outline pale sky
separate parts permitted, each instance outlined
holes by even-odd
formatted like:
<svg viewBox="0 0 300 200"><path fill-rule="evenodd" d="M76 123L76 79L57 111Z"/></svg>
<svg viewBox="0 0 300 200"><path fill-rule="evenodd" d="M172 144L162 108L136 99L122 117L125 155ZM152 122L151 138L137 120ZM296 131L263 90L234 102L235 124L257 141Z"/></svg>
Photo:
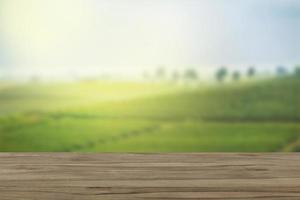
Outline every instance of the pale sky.
<svg viewBox="0 0 300 200"><path fill-rule="evenodd" d="M293 64L300 63L299 29L300 25L300 0L294 0L0 0L0 66L23 68L73 68L92 67L101 68L138 67L155 67L159 65L175 66L235 65L254 64Z"/></svg>

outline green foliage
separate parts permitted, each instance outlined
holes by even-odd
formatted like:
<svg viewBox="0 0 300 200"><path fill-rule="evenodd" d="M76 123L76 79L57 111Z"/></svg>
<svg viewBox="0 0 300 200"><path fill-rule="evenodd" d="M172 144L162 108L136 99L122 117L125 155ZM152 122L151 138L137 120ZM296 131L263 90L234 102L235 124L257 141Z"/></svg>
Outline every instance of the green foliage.
<svg viewBox="0 0 300 200"><path fill-rule="evenodd" d="M166 76L166 70L164 66L159 66L161 67L157 68L156 73L156 77L159 79L164 79Z"/></svg>
<svg viewBox="0 0 300 200"><path fill-rule="evenodd" d="M239 71L235 71L234 73L233 71L232 78L234 81L239 81L241 76L240 72Z"/></svg>
<svg viewBox="0 0 300 200"><path fill-rule="evenodd" d="M279 76L283 76L287 75L287 70L285 66L278 66L276 70L277 71L277 75Z"/></svg>
<svg viewBox="0 0 300 200"><path fill-rule="evenodd" d="M248 68L247 72L247 76L250 78L254 77L256 73L255 67L253 66L252 66Z"/></svg>
<svg viewBox="0 0 300 200"><path fill-rule="evenodd" d="M222 82L223 82L226 77L228 73L227 68L225 67L221 67L221 68L217 70L216 75L216 77L217 81Z"/></svg>
<svg viewBox="0 0 300 200"><path fill-rule="evenodd" d="M191 81L196 80L198 79L198 74L196 70L194 69L187 69L184 74L184 77L188 80L193 80Z"/></svg>
<svg viewBox="0 0 300 200"><path fill-rule="evenodd" d="M178 71L174 70L176 71L173 71L172 76L172 80L176 82L177 81L180 79L180 75Z"/></svg>

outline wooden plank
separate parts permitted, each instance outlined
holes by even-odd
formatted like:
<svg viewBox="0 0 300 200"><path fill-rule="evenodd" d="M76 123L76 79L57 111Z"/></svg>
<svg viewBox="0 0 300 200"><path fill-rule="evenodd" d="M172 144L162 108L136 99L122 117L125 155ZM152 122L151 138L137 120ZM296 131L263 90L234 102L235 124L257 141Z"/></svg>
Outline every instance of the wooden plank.
<svg viewBox="0 0 300 200"><path fill-rule="evenodd" d="M96 199L115 200L133 200L140 199L155 200L162 199L166 200L191 199L264 199L277 199L300 200L300 154L296 153L278 154L224 154L220 153L208 154L203 153L181 154L89 154L67 153L0 153L0 200L92 200Z"/></svg>

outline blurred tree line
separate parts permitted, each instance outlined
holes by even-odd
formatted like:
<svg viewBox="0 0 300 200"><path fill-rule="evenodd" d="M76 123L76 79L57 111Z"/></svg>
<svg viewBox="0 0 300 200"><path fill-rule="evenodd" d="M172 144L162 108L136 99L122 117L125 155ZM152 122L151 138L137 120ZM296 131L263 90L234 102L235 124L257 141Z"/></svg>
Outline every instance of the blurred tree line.
<svg viewBox="0 0 300 200"><path fill-rule="evenodd" d="M148 72L144 72L144 75L143 75L145 79L149 79L151 78L157 80L171 80L175 82L180 81L184 81L195 82L199 80L200 80L200 75L196 68L192 68L192 67L186 69L182 71L174 70L168 72L165 66L161 66L156 69L155 73L151 76ZM238 70L235 70L231 72L229 70L226 66L222 66L216 70L214 76L215 80L220 83L222 83L226 80L231 80L237 82L241 80L243 78L252 79L256 77L257 75L257 70L255 66L249 66L246 71L242 72ZM288 70L285 66L281 65L277 67L275 71L275 75L279 77L283 77L289 74ZM296 65L293 74L298 77L300 77L300 65Z"/></svg>

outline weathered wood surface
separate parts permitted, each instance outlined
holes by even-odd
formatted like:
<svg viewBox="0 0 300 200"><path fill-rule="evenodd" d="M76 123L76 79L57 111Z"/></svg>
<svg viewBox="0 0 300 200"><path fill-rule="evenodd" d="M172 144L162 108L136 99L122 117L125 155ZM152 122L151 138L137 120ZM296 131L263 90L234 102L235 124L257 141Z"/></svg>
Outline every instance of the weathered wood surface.
<svg viewBox="0 0 300 200"><path fill-rule="evenodd" d="M0 200L92 200L96 199L113 200L131 200L142 199L153 200L162 199L167 200L190 199L260 199L265 200L272 199L300 200L300 154L196 154L87 154L65 153L1 153L0 158Z"/></svg>

